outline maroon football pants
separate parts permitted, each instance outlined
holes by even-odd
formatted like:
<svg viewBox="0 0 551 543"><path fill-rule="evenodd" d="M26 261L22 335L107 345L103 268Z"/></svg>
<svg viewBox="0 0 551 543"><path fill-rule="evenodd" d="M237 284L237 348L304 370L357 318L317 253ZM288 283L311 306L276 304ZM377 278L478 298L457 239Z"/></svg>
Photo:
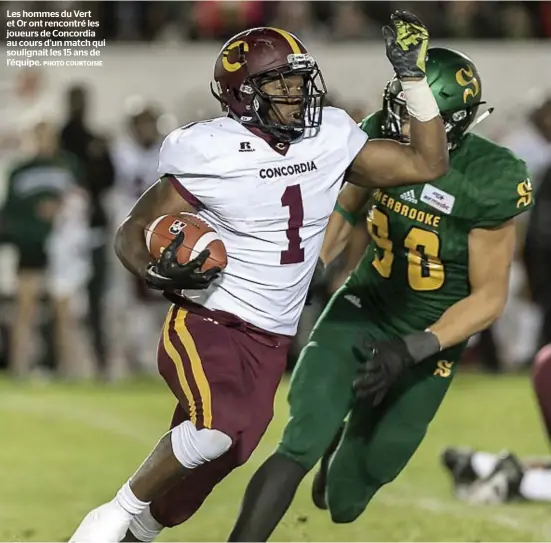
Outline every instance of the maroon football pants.
<svg viewBox="0 0 551 543"><path fill-rule="evenodd" d="M169 311L161 336L158 349L158 370L178 400L171 428L189 419L198 429L205 428L217 429L231 437L233 445L224 455L195 469L175 487L151 504L151 513L160 524L167 527L179 525L191 517L199 508L215 486L235 468L246 462L258 444L272 418L275 393L286 367L290 337L275 335L261 330L228 313L208 310L194 304L185 304L185 307L174 305Z"/></svg>

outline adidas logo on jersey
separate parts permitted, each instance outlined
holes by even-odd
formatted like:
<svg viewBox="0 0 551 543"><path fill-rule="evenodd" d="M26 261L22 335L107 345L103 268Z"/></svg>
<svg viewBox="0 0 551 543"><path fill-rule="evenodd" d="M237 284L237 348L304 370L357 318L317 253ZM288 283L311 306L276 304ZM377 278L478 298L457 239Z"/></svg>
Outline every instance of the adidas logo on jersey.
<svg viewBox="0 0 551 543"><path fill-rule="evenodd" d="M400 195L400 199L407 201L411 203L417 204L418 202L417 197L416 199L415 193L413 189L412 189L405 192Z"/></svg>

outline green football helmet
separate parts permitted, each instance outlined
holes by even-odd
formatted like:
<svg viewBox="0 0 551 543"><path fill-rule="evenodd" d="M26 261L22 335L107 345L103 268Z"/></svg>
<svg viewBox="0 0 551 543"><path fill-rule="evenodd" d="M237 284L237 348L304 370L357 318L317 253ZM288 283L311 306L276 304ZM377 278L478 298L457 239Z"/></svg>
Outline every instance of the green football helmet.
<svg viewBox="0 0 551 543"><path fill-rule="evenodd" d="M427 49L426 74L427 80L436 100L442 117L444 121L450 150L458 145L468 128L473 124L480 105L486 102L481 102L482 94L482 86L480 77L474 63L465 55L452 49L435 47ZM397 78L393 78L385 87L383 98L383 108L382 131L383 137L404 141L402 133L402 122L407 114L405 97L400 82Z"/></svg>

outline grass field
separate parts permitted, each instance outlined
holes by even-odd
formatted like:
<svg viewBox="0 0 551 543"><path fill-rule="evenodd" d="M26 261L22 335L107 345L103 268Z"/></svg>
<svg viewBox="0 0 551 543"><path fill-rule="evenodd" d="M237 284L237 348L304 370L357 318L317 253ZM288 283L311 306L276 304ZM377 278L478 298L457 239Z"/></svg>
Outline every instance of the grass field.
<svg viewBox="0 0 551 543"><path fill-rule="evenodd" d="M120 385L16 385L0 380L0 541L66 541L84 514L91 508L109 499L140 462L164 430L171 415L173 401L162 383L154 382L137 382ZM454 442L491 450L510 448L521 454L546 454L548 450L527 377L515 376L495 377L460 373L425 441L407 468L396 481L381 491L365 514L354 525L333 525L327 515L315 509L309 499L309 481L302 486L290 511L274 535L273 540L286 541L549 541L551 523L547 506L538 504L477 507L458 503L451 497L448 480L438 464L438 452L446 445ZM255 467L270 453L277 440L286 416L286 382L279 392L275 420L250 463L235 472L215 490L200 512L185 525L162 533L161 541L225 541L236 515L244 488Z"/></svg>

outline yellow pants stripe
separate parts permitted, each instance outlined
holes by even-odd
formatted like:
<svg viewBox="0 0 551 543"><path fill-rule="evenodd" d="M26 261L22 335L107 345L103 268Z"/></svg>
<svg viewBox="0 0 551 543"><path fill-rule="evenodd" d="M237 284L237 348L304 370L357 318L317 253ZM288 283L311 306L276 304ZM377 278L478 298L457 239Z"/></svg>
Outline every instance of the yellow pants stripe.
<svg viewBox="0 0 551 543"><path fill-rule="evenodd" d="M189 414L191 422L195 425L197 422L197 416L196 405L190 388L185 375L184 365L181 356L171 342L169 334L170 323L174 314L177 310L177 309L174 305L169 311L163 327L163 345L167 353L175 367L180 385L183 391L189 405Z"/></svg>
<svg viewBox="0 0 551 543"><path fill-rule="evenodd" d="M278 33L284 37L288 42L294 54L301 54L302 52L296 40L293 35L286 31L278 28L272 27L268 27L272 30Z"/></svg>
<svg viewBox="0 0 551 543"><path fill-rule="evenodd" d="M179 338L182 343L191 362L193 376L199 392L202 404L203 414L203 425L207 428L212 427L212 407L210 386L206 377L201 359L194 341L186 325L186 318L188 311L179 307L175 324L175 328Z"/></svg>

